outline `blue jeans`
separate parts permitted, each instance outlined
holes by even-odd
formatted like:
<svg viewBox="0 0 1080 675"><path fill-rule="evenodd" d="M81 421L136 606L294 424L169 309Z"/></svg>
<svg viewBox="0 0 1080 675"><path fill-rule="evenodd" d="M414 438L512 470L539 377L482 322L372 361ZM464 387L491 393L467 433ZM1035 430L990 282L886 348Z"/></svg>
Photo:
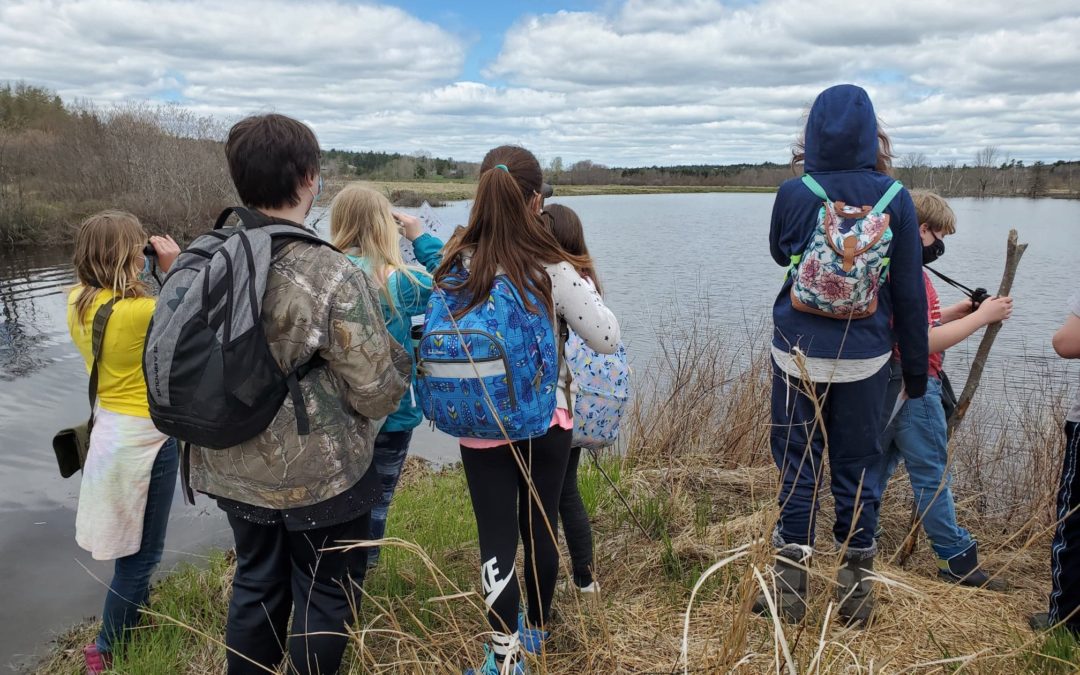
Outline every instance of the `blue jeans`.
<svg viewBox="0 0 1080 675"><path fill-rule="evenodd" d="M825 452L830 464L830 486L835 505L834 541L847 542L847 554L870 558L876 551L875 532L878 518L881 457L879 438L883 422L881 401L885 396L890 370L887 365L871 377L851 383L810 383L806 385L819 401L824 429L820 428L817 408L798 379L786 376L774 363L773 372L770 443L773 456L780 473L781 485L779 496L780 516L774 538L776 546L788 544L813 545Z"/></svg>
<svg viewBox="0 0 1080 675"><path fill-rule="evenodd" d="M954 500L951 490L951 473L948 463L948 447L947 424L941 400L941 381L931 376L928 381L927 392L923 397L905 402L893 421L883 432L881 442L884 452L880 486L881 494L902 458L907 468L920 520L936 554L942 559L948 559L966 550L973 542L970 534L957 524ZM891 414L895 401L886 400L884 406L886 415Z"/></svg>
<svg viewBox="0 0 1080 675"><path fill-rule="evenodd" d="M139 608L146 605L149 597L150 578L162 557L168 521L174 495L179 459L176 439L169 439L163 444L152 466L144 517L140 551L116 560L114 574L106 598L102 615L103 626L95 642L100 652L111 652L115 642L122 638L124 630L135 626L139 619Z"/></svg>
<svg viewBox="0 0 1080 675"><path fill-rule="evenodd" d="M371 510L370 519L370 534L368 538L373 540L382 538L385 534L388 510L401 474L402 468L407 455L412 433L411 429L406 431L380 432L375 439L373 461L380 479L382 490L379 501ZM367 548L367 566L371 567L377 564L381 553L378 547Z"/></svg>

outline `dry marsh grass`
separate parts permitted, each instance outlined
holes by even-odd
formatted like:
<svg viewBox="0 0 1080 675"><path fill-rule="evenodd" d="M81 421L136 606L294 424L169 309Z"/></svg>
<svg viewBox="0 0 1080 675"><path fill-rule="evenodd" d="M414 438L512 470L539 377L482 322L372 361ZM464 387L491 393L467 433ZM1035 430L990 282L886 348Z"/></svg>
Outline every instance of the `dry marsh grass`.
<svg viewBox="0 0 1080 675"><path fill-rule="evenodd" d="M959 519L979 538L984 565L1008 579L1015 588L1005 594L941 584L930 549L924 542L903 568L889 562L909 528L910 486L898 475L884 498L882 552L876 565L878 610L867 630L846 629L836 620L835 577L839 562L830 542L831 498L824 497L818 549L812 562L810 611L802 625L787 625L753 615L749 608L761 586L770 584L768 538L776 518L776 472L768 452L770 376L765 348L735 353L725 341L700 327L667 335L656 367L638 377L637 398L619 452L599 460L633 510L633 518L595 465L583 462L579 483L593 521L601 599L591 603L569 590L556 594L553 639L542 656L528 660L532 673L970 673L1077 672L1080 648L1060 632L1039 636L1026 627L1027 614L1043 609L1049 588L1049 541L1053 525L1052 502L1061 450L1057 394L1011 407L992 443L986 426L970 418L954 441ZM479 663L487 624L478 585L476 531L462 473L455 466L437 472L412 462L391 512L382 563L365 587L343 673L457 672ZM230 572L230 558L219 554L206 569L188 568L171 576L156 588L147 620L117 661L117 673L221 673L225 650L221 644ZM93 628L81 627L68 634L39 673L78 673L78 646L88 640Z"/></svg>

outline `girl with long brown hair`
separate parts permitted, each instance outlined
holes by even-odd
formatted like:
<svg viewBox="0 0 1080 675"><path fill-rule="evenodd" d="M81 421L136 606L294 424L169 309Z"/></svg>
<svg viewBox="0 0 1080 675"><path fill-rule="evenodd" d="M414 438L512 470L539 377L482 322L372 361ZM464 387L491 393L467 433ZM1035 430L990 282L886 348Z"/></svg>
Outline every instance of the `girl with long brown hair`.
<svg viewBox="0 0 1080 675"><path fill-rule="evenodd" d="M124 632L138 623L138 610L148 599L150 576L161 559L178 464L177 443L159 432L150 419L142 363L145 335L156 304L140 276L150 257L143 253L149 239L137 217L122 211L105 211L87 218L77 229L73 262L78 283L69 296L67 320L71 336L90 372L94 359L92 344L96 317L100 314L105 327L100 342L97 395L90 445L83 470L76 521L76 542L99 560L115 560L115 570L102 612L103 626L94 643L83 648L88 672L93 675L109 668L111 651ZM160 270L167 273L180 249L170 237L149 237Z"/></svg>
<svg viewBox="0 0 1080 675"><path fill-rule="evenodd" d="M591 525L578 486L577 474L582 448L572 446L559 504L559 514L566 543L571 559L572 580L575 588L581 593L594 594L599 592L599 585L593 577L593 543ZM589 266L582 271L586 281L602 294L602 289L585 240L584 229L580 218L575 211L561 204L550 204L545 207L543 214L556 239L566 252L591 260Z"/></svg>
<svg viewBox="0 0 1080 675"><path fill-rule="evenodd" d="M535 653L542 648L557 576L558 552L553 534L558 521L558 506L570 451L573 403L566 366L561 363L555 415L546 434L538 438L491 441L473 438L458 439L478 528L483 586L492 634L484 665L473 672L485 675L526 672L519 648ZM543 186L540 164L527 149L503 145L488 152L481 165L477 193L467 226L452 236L434 278L439 292L459 296L463 313L487 300L496 276L502 276L515 286L529 312L549 314L555 327L564 322L598 352L613 353L620 341L618 321L581 273L592 266L587 257L569 253L561 247L540 216ZM515 564L519 534L524 541L526 614L518 616L520 597Z"/></svg>

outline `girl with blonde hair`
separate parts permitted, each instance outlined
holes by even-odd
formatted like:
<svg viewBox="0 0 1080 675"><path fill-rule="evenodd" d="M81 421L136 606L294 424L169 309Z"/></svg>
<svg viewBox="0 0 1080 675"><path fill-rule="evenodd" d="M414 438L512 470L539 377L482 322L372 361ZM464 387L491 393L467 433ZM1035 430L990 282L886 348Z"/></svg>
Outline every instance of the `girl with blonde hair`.
<svg viewBox="0 0 1080 675"><path fill-rule="evenodd" d="M150 418L142 362L145 336L156 304L139 275L150 262L144 251L149 238L135 215L119 211L105 211L87 218L77 229L73 261L78 283L69 295L67 321L70 334L90 373L94 364L93 335L99 315L100 353L97 362L97 397L89 449L83 470L76 520L76 542L99 560L115 560L115 570L102 612L103 626L94 643L83 648L88 672L94 675L110 667L112 650L125 631L138 623L138 608L148 600L150 577L161 558L179 458L175 441L158 432ZM171 237L149 237L160 270L167 272L180 251Z"/></svg>
<svg viewBox="0 0 1080 675"><path fill-rule="evenodd" d="M415 359L411 341L412 317L424 314L432 289L432 273L441 262L443 242L431 234L425 233L422 222L416 217L392 210L389 200L379 192L359 184L350 184L333 199L330 218L332 242L369 276L378 288L384 320L390 335L404 347L411 360ZM371 512L370 539L379 539L384 536L389 506L398 482L414 429L422 422L422 415L414 394L414 388L410 386L397 411L388 416L376 437L373 458L382 486L381 498ZM377 564L380 553L378 548L358 549L356 563L350 566L354 581L361 581L367 569ZM405 264L400 245L402 235L410 242L416 258L423 268ZM415 381L416 373L413 361L411 379Z"/></svg>

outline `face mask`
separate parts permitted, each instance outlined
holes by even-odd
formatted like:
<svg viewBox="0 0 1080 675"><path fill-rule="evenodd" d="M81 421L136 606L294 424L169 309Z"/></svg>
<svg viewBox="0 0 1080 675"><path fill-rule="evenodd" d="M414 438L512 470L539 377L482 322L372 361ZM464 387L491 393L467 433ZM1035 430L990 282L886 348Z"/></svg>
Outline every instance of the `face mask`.
<svg viewBox="0 0 1080 675"><path fill-rule="evenodd" d="M309 215L314 205L321 193L323 189L324 182L320 174L318 181L317 187L310 205L307 212Z"/></svg>
<svg viewBox="0 0 1080 675"><path fill-rule="evenodd" d="M945 253L945 245L942 239L935 238L933 243L922 248L922 261L924 265L932 263L939 259Z"/></svg>
<svg viewBox="0 0 1080 675"><path fill-rule="evenodd" d="M144 263L143 274L148 277L152 275L152 256L144 255Z"/></svg>

